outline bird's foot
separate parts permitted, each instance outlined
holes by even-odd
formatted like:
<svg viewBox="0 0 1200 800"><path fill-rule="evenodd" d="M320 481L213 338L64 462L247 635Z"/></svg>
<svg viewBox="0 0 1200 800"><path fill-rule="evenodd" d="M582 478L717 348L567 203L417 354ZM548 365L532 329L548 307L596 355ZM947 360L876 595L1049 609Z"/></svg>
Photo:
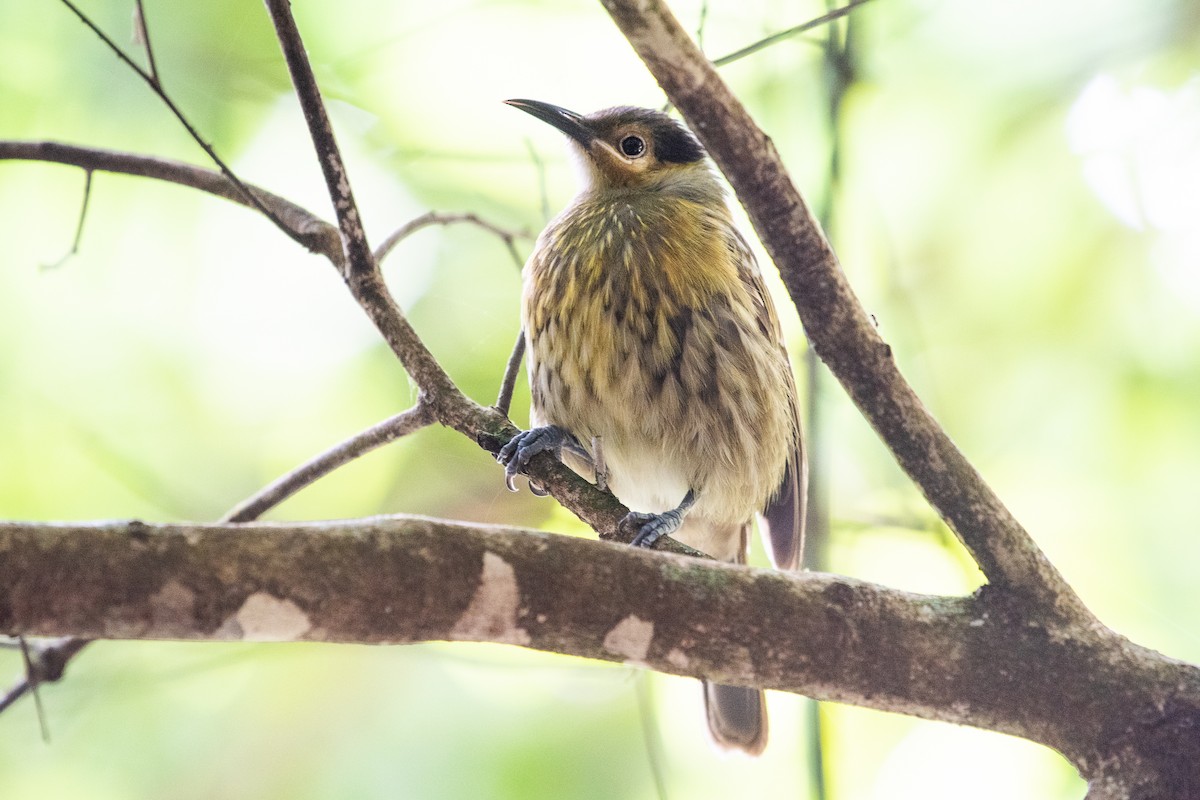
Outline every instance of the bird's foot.
<svg viewBox="0 0 1200 800"><path fill-rule="evenodd" d="M631 512L624 517L620 523L621 530L627 534L636 532L631 542L632 546L651 548L662 536L672 534L679 529L687 512L695 502L694 492L689 491L679 506L669 511L657 514L640 512Z"/></svg>
<svg viewBox="0 0 1200 800"><path fill-rule="evenodd" d="M631 542L632 546L650 548L663 536L674 532L681 526L683 514L676 510L672 510L664 513L656 514L637 512L630 512L620 521L620 529L627 534L636 532Z"/></svg>
<svg viewBox="0 0 1200 800"><path fill-rule="evenodd" d="M517 491L514 482L515 477L524 471L531 459L540 453L549 452L561 460L561 454L564 449L587 456L586 451L578 443L572 434L558 426L551 425L520 432L501 448L497 455L497 461L505 466L505 485L511 491ZM531 482L530 487L534 493L543 496L548 493L542 487Z"/></svg>

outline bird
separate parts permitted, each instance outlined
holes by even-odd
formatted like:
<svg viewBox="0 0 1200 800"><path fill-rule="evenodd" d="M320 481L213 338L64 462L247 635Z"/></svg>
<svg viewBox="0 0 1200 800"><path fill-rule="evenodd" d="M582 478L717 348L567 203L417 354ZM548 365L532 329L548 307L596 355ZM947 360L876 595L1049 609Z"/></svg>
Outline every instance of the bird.
<svg viewBox="0 0 1200 800"><path fill-rule="evenodd" d="M531 400L531 428L516 435L498 453L509 485L535 455L546 452L615 495L631 511L620 526L633 534L632 545L649 547L666 534L723 562L746 563L751 522L759 513L769 556L777 569L798 570L803 544L808 476L796 387L777 313L752 250L735 223L724 188L702 144L686 126L662 111L621 105L584 116L541 100L513 99L505 102L564 133L581 179L578 193L541 233L524 268L521 309ZM759 755L768 742L765 700L762 690L704 682L706 717L712 740L723 749Z"/></svg>

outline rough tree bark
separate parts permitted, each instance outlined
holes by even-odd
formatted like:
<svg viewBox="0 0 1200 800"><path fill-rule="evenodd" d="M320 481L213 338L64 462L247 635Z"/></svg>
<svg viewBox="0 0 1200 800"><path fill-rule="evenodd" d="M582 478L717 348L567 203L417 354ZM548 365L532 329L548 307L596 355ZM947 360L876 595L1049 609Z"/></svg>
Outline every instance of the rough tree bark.
<svg viewBox="0 0 1200 800"><path fill-rule="evenodd" d="M1093 780L1093 797L1198 797L1200 690L1196 668L1146 650L1101 627L1046 627L987 587L970 597L926 597L834 575L782 573L528 530L399 516L308 524L154 525L136 521L88 524L0 523L1 630L48 636L270 641L291 640L386 643L450 640L498 642L648 667L665 672L758 686L1005 732L1056 747Z"/></svg>
<svg viewBox="0 0 1200 800"><path fill-rule="evenodd" d="M814 347L918 486L972 553L990 583L969 597L922 597L838 576L785 574L722 564L678 554L644 551L532 531L405 517L296 525L0 524L0 632L74 637L409 642L444 639L499 642L641 665L667 672L786 691L1001 731L1046 744L1064 754L1090 782L1089 798L1200 798L1200 669L1135 645L1098 623L920 402L865 313L772 146L663 4L652 0L604 0L605 7L726 174L781 272ZM423 393L415 415L453 428L493 453L516 430L504 416L465 397L424 346L388 293L358 220L349 180L286 1L267 0L339 216L335 226L257 187L248 188L277 226L331 261ZM0 158L46 160L173 181L247 204L247 197L222 174L174 162L50 143L0 142ZM544 456L530 470L563 503L607 538L626 509Z"/></svg>

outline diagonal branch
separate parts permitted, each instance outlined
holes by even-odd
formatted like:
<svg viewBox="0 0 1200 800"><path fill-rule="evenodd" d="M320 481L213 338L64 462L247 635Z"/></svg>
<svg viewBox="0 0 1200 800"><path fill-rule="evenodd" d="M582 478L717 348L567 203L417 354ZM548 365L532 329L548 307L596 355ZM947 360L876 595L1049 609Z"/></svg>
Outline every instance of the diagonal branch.
<svg viewBox="0 0 1200 800"><path fill-rule="evenodd" d="M724 66L756 53L763 49L826 24L847 15L858 6L871 0L852 0L849 3L803 23L773 34L731 53L714 60L713 64L718 67Z"/></svg>
<svg viewBox="0 0 1200 800"><path fill-rule="evenodd" d="M289 0L266 0L287 65L338 217L344 258L338 266L351 292L427 399L439 422L473 439L483 448L495 454L518 430L498 410L481 406L464 395L417 335L386 286L363 230L344 161L341 157L306 50L292 14ZM547 453L533 458L526 472L560 502L603 536L619 537L618 523L629 511L610 494L601 491L566 468ZM676 552L697 552L672 540L665 547Z"/></svg>
<svg viewBox="0 0 1200 800"><path fill-rule="evenodd" d="M991 583L1039 605L1041 614L1086 621L1092 617L1069 586L921 402L896 365L890 346L883 340L855 296L836 257L773 146L661 0L602 0L606 9L673 103L683 114L729 180L779 270L800 315L813 348L832 371L904 469L963 542Z"/></svg>
<svg viewBox="0 0 1200 800"><path fill-rule="evenodd" d="M276 226L290 237L299 241L297 233L285 223L244 184L217 153L214 147L203 138L187 117L165 90L158 75L140 1L135 11L139 35L144 37L144 44L150 66L149 72L134 61L93 21L69 0L60 0L82 23L96 34L110 50L145 82L183 126L189 135L205 152L234 186L247 204L254 207L270 219Z"/></svg>
<svg viewBox="0 0 1200 800"><path fill-rule="evenodd" d="M225 515L223 521L233 523L252 521L297 492L353 460L369 452L429 425L433 420L431 409L422 399L415 406L367 429L310 460L279 478L239 504Z"/></svg>
<svg viewBox="0 0 1200 800"><path fill-rule="evenodd" d="M292 14L289 0L265 0L276 32L337 216L343 258L337 264L349 288L395 353L408 373L429 396L439 412L439 421L457 428L471 409L468 401L416 335L380 276L377 262L367 241L348 175L304 45Z"/></svg>
<svg viewBox="0 0 1200 800"><path fill-rule="evenodd" d="M335 211L341 236L344 259L343 274L348 282L354 277L377 272L377 265L368 243L344 162L339 149L298 29L292 16L290 0L267 0L266 4L272 19L283 54L307 124Z"/></svg>

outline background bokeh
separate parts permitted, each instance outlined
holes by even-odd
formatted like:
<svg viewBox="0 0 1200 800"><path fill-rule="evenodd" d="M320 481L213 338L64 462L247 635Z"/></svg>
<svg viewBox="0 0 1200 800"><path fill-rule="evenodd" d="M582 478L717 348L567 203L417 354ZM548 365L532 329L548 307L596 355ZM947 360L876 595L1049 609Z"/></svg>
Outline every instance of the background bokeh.
<svg viewBox="0 0 1200 800"><path fill-rule="evenodd" d="M1196 492L1200 471L1200 11L1183 1L876 0L856 12L853 71L832 126L823 32L787 41L724 68L724 74L778 145L803 191L824 210L850 279L928 405L1102 620L1138 641L1179 658L1200 661ZM211 520L283 471L412 402L414 389L326 263L304 252L250 211L176 186L97 174L80 253L66 261L84 185L80 170L47 164L0 162L0 519L68 520L133 517L161 520ZM772 694L773 743L760 761L719 757L706 742L695 682L507 647L434 644L409 647L100 643L80 656L66 682L43 690L52 741L44 744L29 700L0 717L0 796L72 798L655 798L654 761L671 798L810 797L802 698ZM373 242L425 210L472 211L509 228L535 232L570 196L574 181L555 132L499 102L511 96L544 99L584 111L615 104L662 105L663 97L596 2L296 3ZM147 4L164 85L242 177L332 217L263 7L252 2ZM0 139L50 139L206 162L152 93L60 4L0 0ZM829 798L1081 798L1084 785L1055 753L1009 737L848 707L825 706ZM821 418L815 459L832 513L831 570L911 590L960 593L978 585L977 573L828 375L817 381ZM427 229L404 242L385 267L390 283L425 340L469 395L490 403L517 328L518 272L500 242L476 228ZM401 511L582 532L551 500L505 492L498 467L473 442L429 429L347 467L273 511L273 519L322 519ZM712 0L704 13L703 45L714 58L824 11L818 4ZM131 50L131 3L93 0L83 7ZM794 361L803 375L803 331L785 305ZM676 15L696 28L702 4L677 2ZM19 656L0 651L0 676L19 674ZM519 391L513 418L522 423L529 399Z"/></svg>

